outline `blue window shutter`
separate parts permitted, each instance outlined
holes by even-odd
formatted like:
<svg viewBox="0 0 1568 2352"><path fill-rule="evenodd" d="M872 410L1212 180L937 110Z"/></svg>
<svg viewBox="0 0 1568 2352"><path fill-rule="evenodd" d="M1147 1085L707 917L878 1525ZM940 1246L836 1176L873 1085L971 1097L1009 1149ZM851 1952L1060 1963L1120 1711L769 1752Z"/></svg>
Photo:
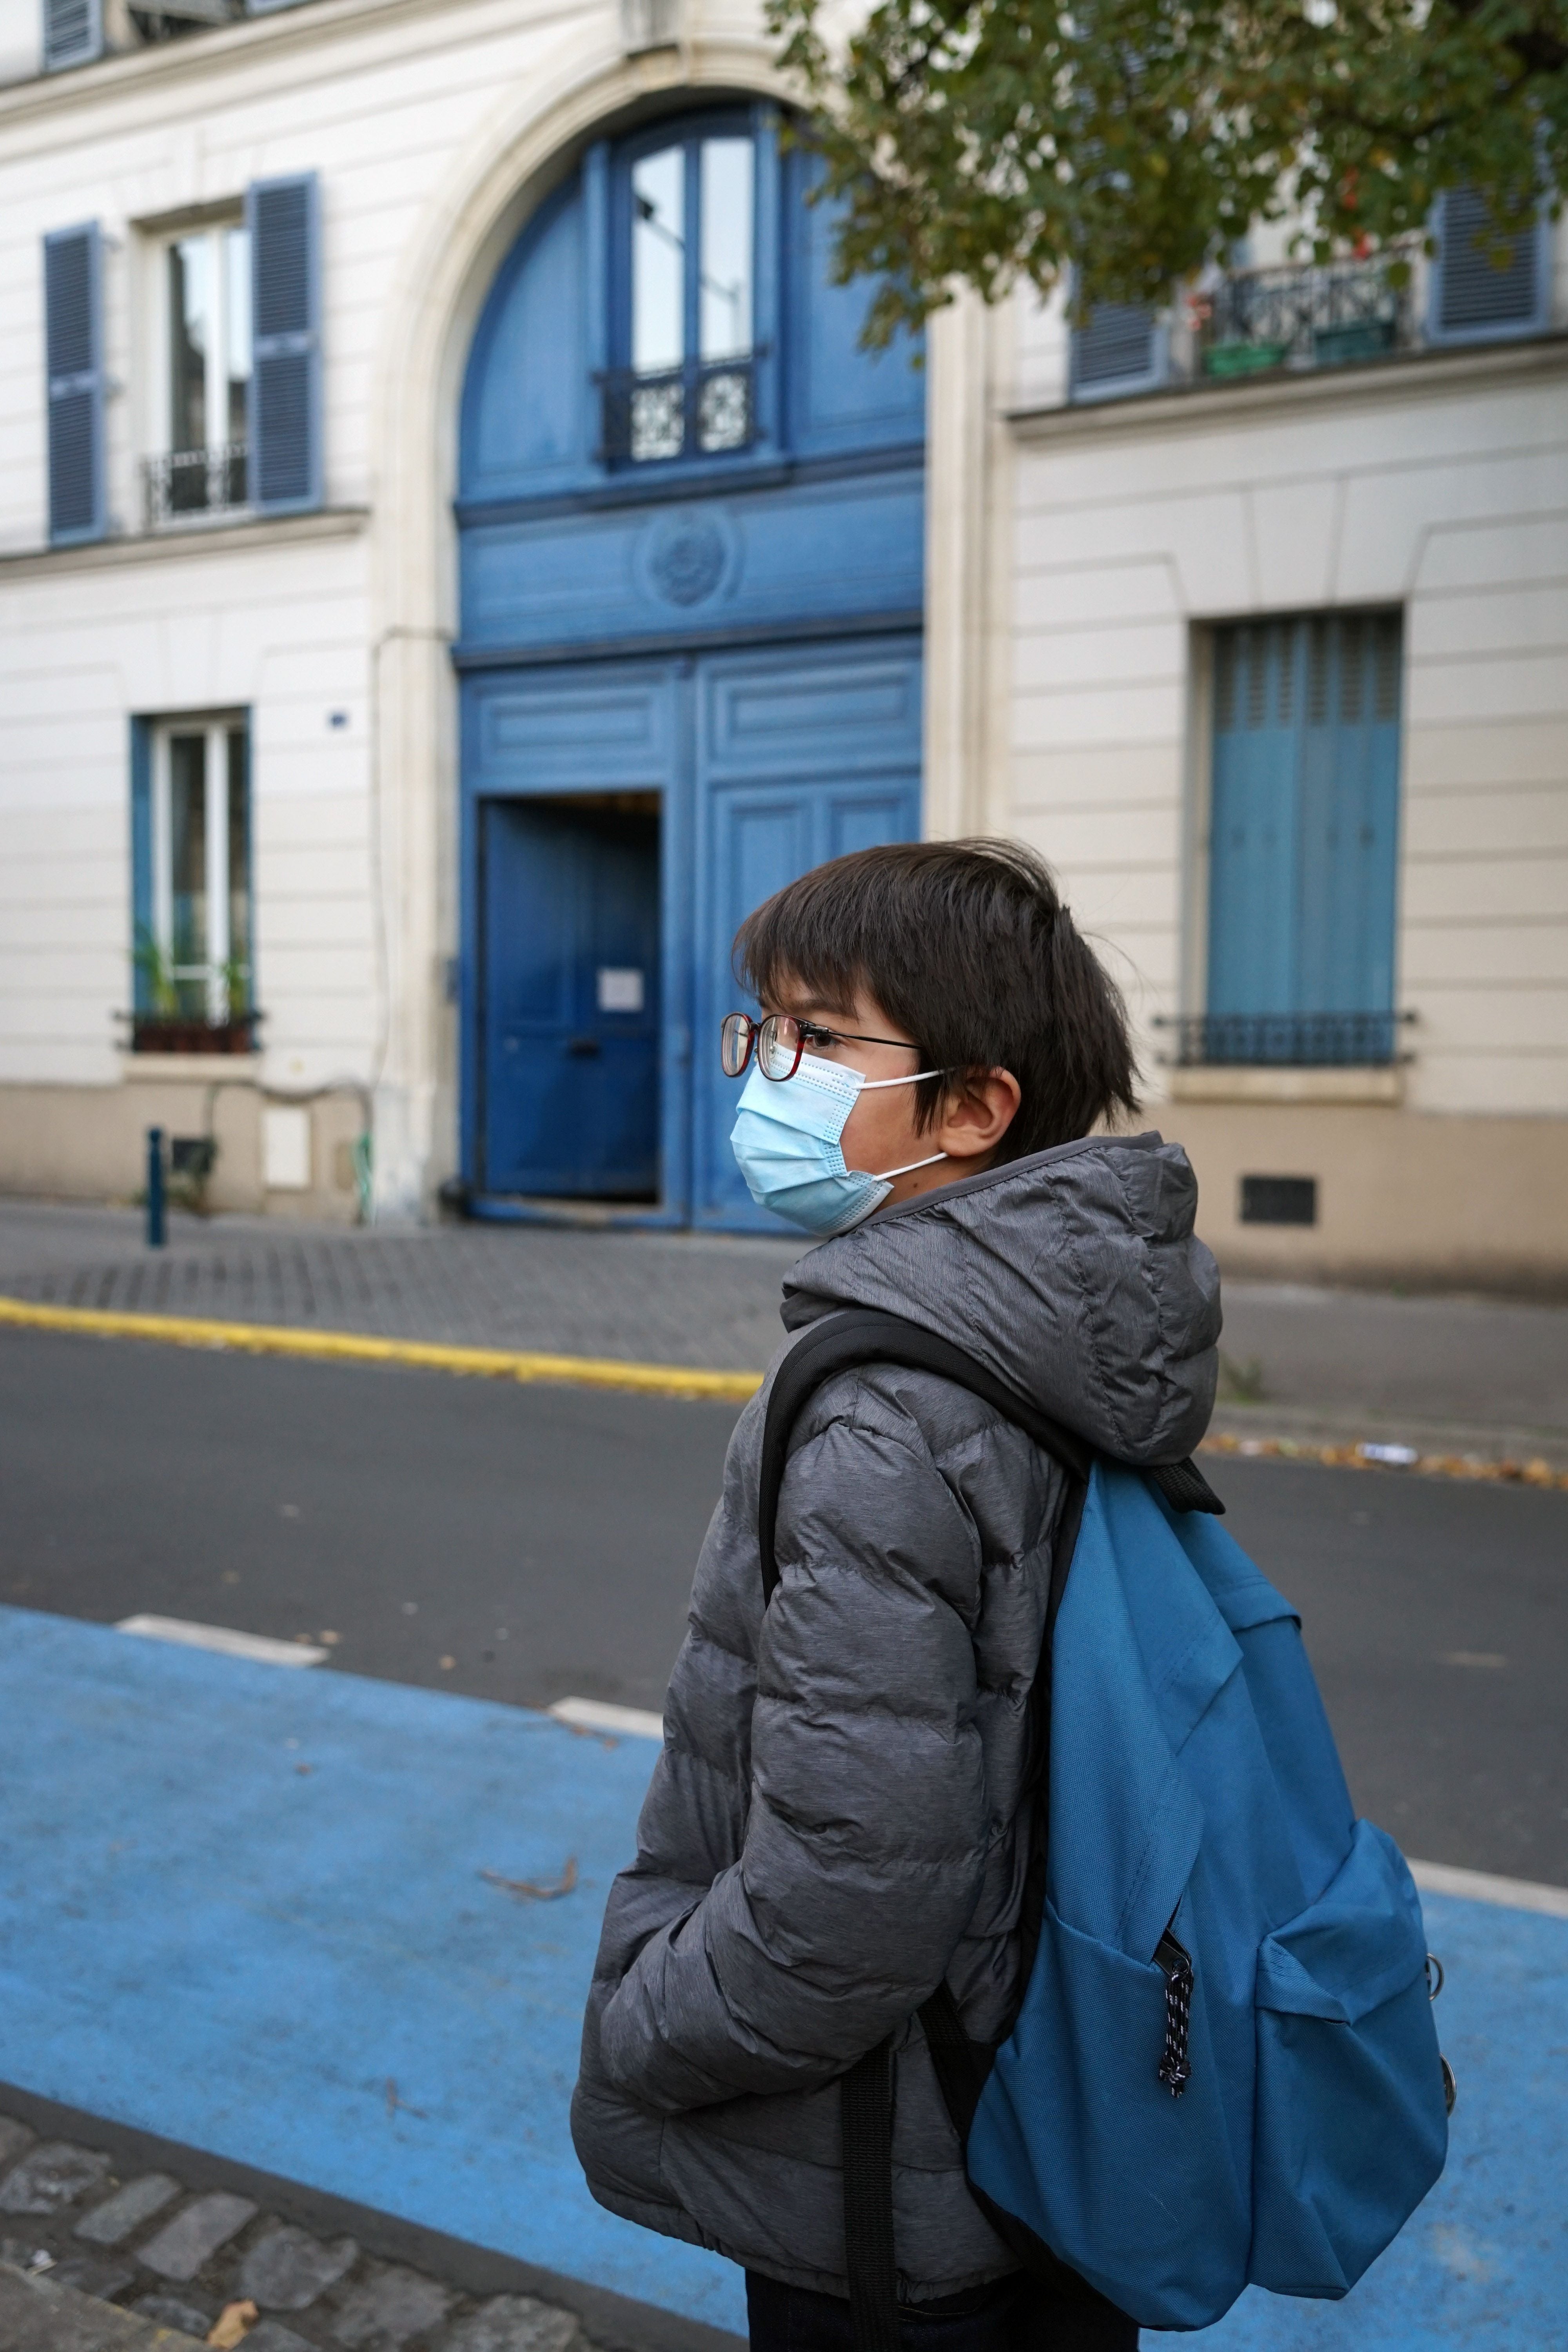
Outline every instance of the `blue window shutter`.
<svg viewBox="0 0 1568 2352"><path fill-rule="evenodd" d="M1094 307L1086 324L1072 332L1071 383L1074 399L1111 396L1155 387L1163 376L1163 338L1152 313L1146 306L1134 304L1104 304Z"/></svg>
<svg viewBox="0 0 1568 2352"><path fill-rule="evenodd" d="M321 505L322 493L319 193L316 175L311 173L253 184L247 194L247 219L251 248L253 343L251 485L254 503L264 511L304 510Z"/></svg>
<svg viewBox="0 0 1568 2352"><path fill-rule="evenodd" d="M138 951L153 938L154 903L153 864L152 780L152 729L149 720L134 716L131 721L130 761L131 784L131 837L133 1005L137 1012L153 1011L151 981Z"/></svg>
<svg viewBox="0 0 1568 2352"><path fill-rule="evenodd" d="M96 60L102 53L102 0L44 0L44 55L46 70L50 72Z"/></svg>
<svg viewBox="0 0 1568 2352"><path fill-rule="evenodd" d="M104 373L102 360L101 239L96 222L49 235L44 239L49 533L56 544L101 538L105 530Z"/></svg>
<svg viewBox="0 0 1568 2352"><path fill-rule="evenodd" d="M1514 234L1500 234L1480 195L1471 188L1450 190L1442 200L1438 234L1439 253L1434 273L1432 331L1436 340L1489 340L1531 332L1544 326L1543 234L1539 221Z"/></svg>
<svg viewBox="0 0 1568 2352"><path fill-rule="evenodd" d="M1240 625L1215 632L1207 1009L1211 1023L1259 1024L1270 1016L1388 1016L1394 1008L1403 629L1398 613L1322 613ZM1382 1032L1363 1022L1345 1029L1343 1047L1320 1046L1320 1059L1365 1058ZM1222 1058L1290 1059L1296 1049L1261 1034Z"/></svg>

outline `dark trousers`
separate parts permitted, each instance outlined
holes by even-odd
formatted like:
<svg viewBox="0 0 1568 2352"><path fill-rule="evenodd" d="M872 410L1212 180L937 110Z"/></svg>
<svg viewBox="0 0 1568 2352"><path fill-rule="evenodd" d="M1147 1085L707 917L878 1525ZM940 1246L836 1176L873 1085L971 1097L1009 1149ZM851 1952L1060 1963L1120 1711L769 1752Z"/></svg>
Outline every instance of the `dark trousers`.
<svg viewBox="0 0 1568 2352"><path fill-rule="evenodd" d="M900 2332L905 2352L1137 2352L1138 2328L1117 2313L1068 2310L1047 2286L1023 2272L937 2303L901 2308ZM854 2352L853 2326L847 2300L786 2285L750 2271L746 2279L751 2352Z"/></svg>

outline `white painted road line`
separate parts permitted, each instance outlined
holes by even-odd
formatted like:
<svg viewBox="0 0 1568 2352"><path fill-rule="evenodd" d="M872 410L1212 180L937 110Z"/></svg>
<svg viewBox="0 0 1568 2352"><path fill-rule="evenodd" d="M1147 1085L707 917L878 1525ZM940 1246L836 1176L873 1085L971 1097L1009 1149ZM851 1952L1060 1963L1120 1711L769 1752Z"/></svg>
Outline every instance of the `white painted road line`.
<svg viewBox="0 0 1568 2352"><path fill-rule="evenodd" d="M558 1720L574 1728L648 1738L662 1742L664 1727L660 1714L573 1696L569 1696L552 1704L546 1711Z"/></svg>
<svg viewBox="0 0 1568 2352"><path fill-rule="evenodd" d="M120 1622L116 1630L131 1634L195 1647L277 1665L299 1668L317 1665L330 1657L330 1649L305 1643L278 1640L239 1631L142 1612Z"/></svg>
<svg viewBox="0 0 1568 2352"><path fill-rule="evenodd" d="M1568 1888L1526 1881L1437 1864L1412 1861L1409 1866L1417 1887L1424 1891L1568 1919Z"/></svg>

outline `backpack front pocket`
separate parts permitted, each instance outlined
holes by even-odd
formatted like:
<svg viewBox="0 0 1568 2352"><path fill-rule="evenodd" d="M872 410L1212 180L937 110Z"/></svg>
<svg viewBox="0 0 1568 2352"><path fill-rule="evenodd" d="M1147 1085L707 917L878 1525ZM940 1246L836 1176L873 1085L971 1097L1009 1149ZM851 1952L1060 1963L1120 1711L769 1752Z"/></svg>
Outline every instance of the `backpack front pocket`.
<svg viewBox="0 0 1568 2352"><path fill-rule="evenodd" d="M1442 2069L1426 1989L1425 1932L1416 1892L1400 1851L1383 1832L1361 1821L1343 1864L1317 1902L1262 1941L1256 1994L1257 2065L1251 2281L1278 2293L1331 2298L1342 2296L1394 2237L1441 2173L1447 2152L1447 2116Z"/></svg>
<svg viewBox="0 0 1568 2352"><path fill-rule="evenodd" d="M1189 1970L1176 2000L1180 2030L1173 2030L1173 1972L1167 1966L1138 1958L1064 1923L1047 1899L1036 1963L1014 2032L998 2053L970 2135L970 2179L996 2204L1023 2220L1056 2253L1144 2327L1190 2329L1217 2321L1243 2290L1248 2242L1246 2183L1226 2105L1226 2053L1216 2042L1203 1969Z"/></svg>

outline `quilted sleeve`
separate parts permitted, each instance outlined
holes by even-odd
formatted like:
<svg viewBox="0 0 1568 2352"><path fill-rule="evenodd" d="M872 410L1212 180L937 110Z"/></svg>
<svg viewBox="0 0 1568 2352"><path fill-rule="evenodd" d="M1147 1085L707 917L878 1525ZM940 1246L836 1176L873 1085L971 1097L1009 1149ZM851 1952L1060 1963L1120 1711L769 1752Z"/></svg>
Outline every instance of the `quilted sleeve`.
<svg viewBox="0 0 1568 2352"><path fill-rule="evenodd" d="M798 1448L785 1475L778 1520L779 1587L762 1623L752 1739L752 1801L742 1852L692 1909L647 1940L604 2011L601 2063L624 2093L669 2114L748 2094L808 2087L830 2079L907 2019L942 1979L981 1889L988 1823L971 1627L979 1585L979 1543L971 1516L935 1466L913 1423L866 1425L851 1402Z"/></svg>

